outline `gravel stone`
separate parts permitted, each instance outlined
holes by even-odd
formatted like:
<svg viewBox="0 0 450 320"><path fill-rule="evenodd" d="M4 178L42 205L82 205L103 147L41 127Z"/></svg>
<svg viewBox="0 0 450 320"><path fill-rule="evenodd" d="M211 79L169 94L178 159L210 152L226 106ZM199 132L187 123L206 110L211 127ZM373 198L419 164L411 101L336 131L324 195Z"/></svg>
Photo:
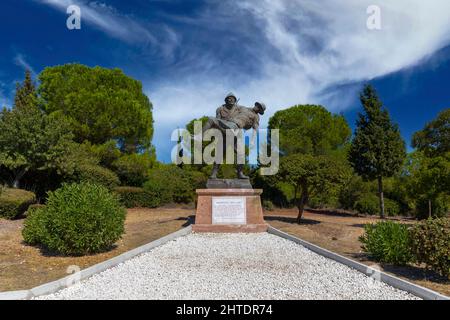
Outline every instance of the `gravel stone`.
<svg viewBox="0 0 450 320"><path fill-rule="evenodd" d="M372 279L353 269L317 254L291 241L266 233L260 234L191 234L177 239L96 275L53 294L36 298L39 299L121 299L174 299L187 300L222 299L226 300L235 299L262 300L295 299L351 300L355 299L384 300L405 300L420 299L413 295Z"/></svg>

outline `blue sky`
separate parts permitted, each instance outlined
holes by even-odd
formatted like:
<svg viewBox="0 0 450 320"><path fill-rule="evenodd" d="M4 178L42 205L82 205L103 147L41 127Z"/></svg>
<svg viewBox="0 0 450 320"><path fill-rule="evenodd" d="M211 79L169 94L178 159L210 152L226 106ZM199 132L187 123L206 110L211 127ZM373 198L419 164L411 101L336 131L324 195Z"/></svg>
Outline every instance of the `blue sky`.
<svg viewBox="0 0 450 320"><path fill-rule="evenodd" d="M78 62L92 66L117 67L143 83L145 92L154 103L155 131L154 142L160 160L168 161L172 144L169 134L178 127L183 127L191 118L213 114L227 92L234 91L241 99L241 103L250 106L256 101L266 102L269 111L262 120L263 125L275 111L297 104L309 103L322 104L334 112L343 112L352 126L360 109L358 93L363 83L369 81L375 85L409 145L412 134L421 128L442 110L450 106L450 1L446 0L350 0L344 1L322 0L309 1L303 0L137 0L122 1L41 0L2 0L0 4L0 38L2 51L0 57L0 105L10 105L13 97L15 82L22 79L24 68L29 68L37 75L44 67L72 62ZM66 25L66 8L74 3L81 8L81 30L67 30ZM368 17L367 6L377 4L381 10L381 30L369 30L366 25Z"/></svg>

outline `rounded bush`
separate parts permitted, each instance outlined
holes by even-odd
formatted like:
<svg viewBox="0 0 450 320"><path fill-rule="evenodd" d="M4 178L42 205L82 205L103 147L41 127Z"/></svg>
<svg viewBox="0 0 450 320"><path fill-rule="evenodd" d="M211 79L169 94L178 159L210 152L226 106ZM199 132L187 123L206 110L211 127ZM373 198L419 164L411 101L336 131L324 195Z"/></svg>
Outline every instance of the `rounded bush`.
<svg viewBox="0 0 450 320"><path fill-rule="evenodd" d="M379 198L377 195L370 193L366 193L361 196L359 200L355 204L355 210L360 213L363 214L376 215L380 213L380 207ZM400 208L399 204L395 201L384 197L385 213L388 216L398 216L400 213Z"/></svg>
<svg viewBox="0 0 450 320"><path fill-rule="evenodd" d="M398 265L404 265L415 260L411 249L411 238L407 225L390 221L385 221L374 224L369 224L365 226L365 234L358 239L363 243L362 249L377 261L385 263L390 263Z"/></svg>
<svg viewBox="0 0 450 320"><path fill-rule="evenodd" d="M369 193L366 193L361 196L359 200L355 202L355 206L354 206L356 211L362 214L376 215L380 212L379 205L379 200L377 196L373 194Z"/></svg>
<svg viewBox="0 0 450 320"><path fill-rule="evenodd" d="M24 240L30 244L40 244L52 251L68 255L81 255L100 252L108 248L120 239L124 231L125 210L120 204L118 199L106 187L89 183L67 184L53 192L49 192L46 208L40 208L27 219L23 232Z"/></svg>
<svg viewBox="0 0 450 320"><path fill-rule="evenodd" d="M85 182L104 186L110 190L112 190L120 184L120 181L117 175L112 171L98 165L83 165L79 170L77 175L78 177L78 182Z"/></svg>
<svg viewBox="0 0 450 320"><path fill-rule="evenodd" d="M195 197L195 188L196 188L193 176L189 171L181 169L175 166L170 165L168 166L164 166L160 168L151 170L148 181L142 186L146 191L156 195L159 199L161 205L173 203L189 203L193 201Z"/></svg>
<svg viewBox="0 0 450 320"><path fill-rule="evenodd" d="M160 202L158 196L151 192L147 191L142 188L134 187L118 187L113 190L119 197L121 203L127 208L135 208L139 207L148 208L155 208L159 206Z"/></svg>
<svg viewBox="0 0 450 320"><path fill-rule="evenodd" d="M26 243L31 245L35 245L42 244L48 242L44 238L48 237L47 224L45 212L44 207L38 208L30 208L27 213L27 217L24 223L24 228L22 231L22 235Z"/></svg>
<svg viewBox="0 0 450 320"><path fill-rule="evenodd" d="M411 229L412 250L416 258L419 263L425 263L427 267L437 272L446 277L450 277L450 218L441 218L439 219L430 219L417 224Z"/></svg>
<svg viewBox="0 0 450 320"><path fill-rule="evenodd" d="M28 217L35 213L38 209L41 209L46 207L45 205L41 204L33 204L29 206L27 210L24 214L25 217Z"/></svg>
<svg viewBox="0 0 450 320"><path fill-rule="evenodd" d="M400 206L396 201L389 199L385 198L385 211L386 215L391 216L398 216L400 213Z"/></svg>
<svg viewBox="0 0 450 320"><path fill-rule="evenodd" d="M271 202L273 201L268 200L264 200L263 202L263 206L264 210L269 211L274 211L275 209L275 207L273 203Z"/></svg>
<svg viewBox="0 0 450 320"><path fill-rule="evenodd" d="M154 160L147 154L131 154L129 155L125 155L114 161L112 165L114 170L117 174L124 185L140 187L143 185L148 178L148 174L150 169L154 166Z"/></svg>
<svg viewBox="0 0 450 320"><path fill-rule="evenodd" d="M32 204L36 202L36 197L34 193L25 190L4 188L0 195L0 217L3 217L7 219L14 219L22 215L28 208Z"/></svg>

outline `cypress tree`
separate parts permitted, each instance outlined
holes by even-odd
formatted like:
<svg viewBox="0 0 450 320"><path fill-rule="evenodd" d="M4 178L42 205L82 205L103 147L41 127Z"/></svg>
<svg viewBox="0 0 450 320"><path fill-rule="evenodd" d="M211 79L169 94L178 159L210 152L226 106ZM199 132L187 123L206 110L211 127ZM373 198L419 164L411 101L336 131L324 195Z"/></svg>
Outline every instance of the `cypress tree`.
<svg viewBox="0 0 450 320"><path fill-rule="evenodd" d="M357 126L348 157L349 161L357 174L368 180L377 180L379 193L380 205L380 216L384 219L384 209L383 178L395 175L401 168L406 156L405 143L402 138L397 124L392 123L388 112L380 100L374 88L370 85L366 85L361 93L360 98L364 111L360 114L355 126Z"/></svg>

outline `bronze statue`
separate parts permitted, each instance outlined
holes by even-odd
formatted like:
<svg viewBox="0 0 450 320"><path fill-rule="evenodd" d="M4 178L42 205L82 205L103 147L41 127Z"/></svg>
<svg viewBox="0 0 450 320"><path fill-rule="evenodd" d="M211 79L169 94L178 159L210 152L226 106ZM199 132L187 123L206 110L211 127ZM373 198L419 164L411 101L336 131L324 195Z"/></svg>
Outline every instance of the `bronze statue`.
<svg viewBox="0 0 450 320"><path fill-rule="evenodd" d="M242 129L247 130L251 129L258 130L259 126L259 115L263 115L267 107L262 103L256 102L254 108L249 108L238 105L238 100L234 94L230 92L225 99L225 103L216 110L216 117L210 117L203 129L203 132L210 129L219 129L224 135L224 142L225 140L225 133L227 129ZM237 175L239 179L248 179L248 177L244 175L243 171L244 165L239 163L237 166ZM210 179L216 179L220 165L214 162L212 173ZM237 153L236 145L234 143L234 149Z"/></svg>

